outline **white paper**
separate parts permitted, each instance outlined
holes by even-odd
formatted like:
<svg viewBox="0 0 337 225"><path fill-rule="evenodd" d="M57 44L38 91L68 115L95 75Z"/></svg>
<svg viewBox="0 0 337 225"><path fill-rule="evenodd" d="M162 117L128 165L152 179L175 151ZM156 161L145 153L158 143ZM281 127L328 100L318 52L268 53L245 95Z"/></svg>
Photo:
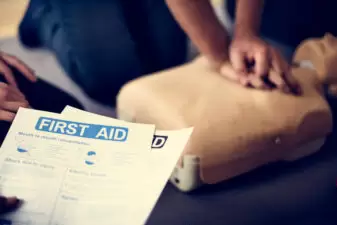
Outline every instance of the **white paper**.
<svg viewBox="0 0 337 225"><path fill-rule="evenodd" d="M17 196L24 200L24 204L13 214L0 219L0 224L4 224L43 225L49 224L56 202L65 169L63 168L53 166L47 163L43 163L32 160L22 159L17 159L10 157L5 157L0 160L1 164L0 171L1 176L0 185L1 195L8 196ZM9 221L6 223L2 220Z"/></svg>
<svg viewBox="0 0 337 225"><path fill-rule="evenodd" d="M6 216L4 219L10 220L13 225L30 224L39 225L56 224L60 225L87 224L100 224L104 225L117 224L125 225L130 224L139 224L139 218L127 216L135 213L141 206L138 190L133 190L141 181L139 174L120 171L111 171L104 172L93 169L68 168L34 160L22 159L18 160L10 157L6 157L0 168L1 174L7 174L2 176L0 181L1 193L6 196L17 196L24 200L24 204L15 212Z"/></svg>
<svg viewBox="0 0 337 225"><path fill-rule="evenodd" d="M147 164L149 172L147 177L144 177L143 183L147 185L146 191L150 193L145 196L144 193L143 210L149 210L153 208L168 180L192 132L193 128L186 128L186 129L166 131L156 130L152 143L151 158L150 162ZM106 124L128 124L129 122L119 120L83 111L70 106L67 106L60 114L66 118L81 118L88 121L100 120ZM140 210L138 213L142 213Z"/></svg>
<svg viewBox="0 0 337 225"><path fill-rule="evenodd" d="M13 224L75 224L81 219L85 219L79 224L91 224L88 219L97 217L95 213L72 217L67 216L59 217L54 215L64 215L59 212L76 202L77 207L71 207L74 211L73 215L84 206L93 202L96 207L89 207L94 211L99 208L101 213L108 204L110 209L118 209L120 215L112 218L112 214L106 214L107 218L100 216L100 224L111 224L111 220L116 224L130 224L130 217L123 216L136 210L139 205L130 205L133 201L137 201L138 189L133 188L141 182L142 168L142 163L146 163L150 150L154 132L154 125L130 124L126 126L113 125L107 126L97 121L91 124L85 121L85 123L77 118L68 120L56 114L28 109L20 109L4 141L0 152L1 192L7 196L15 195L25 200L25 204L20 210L10 217L14 221ZM71 121L66 124L81 123L79 132L69 132L65 129L54 129L51 121ZM112 127L127 130L127 136L103 135L98 135L102 129ZM82 126L87 126L85 130Z"/></svg>
<svg viewBox="0 0 337 225"><path fill-rule="evenodd" d="M13 225L24 225L28 224L41 225L76 225L97 224L140 225L145 223L161 193L193 129L185 129L177 131L156 131L154 136L154 125L150 125L130 123L93 114L68 107L61 115L34 110L20 109L0 150L0 193L7 196L17 196L23 199L25 204L17 211L3 219L11 220ZM55 121L70 121L74 123L89 124L89 128L75 132L56 129L56 133L50 132L55 130L51 123ZM102 128L127 128L128 133L126 139L122 142L123 135L109 135L109 132L94 138ZM85 133L91 129L91 125L95 125L94 133ZM42 117L49 120L41 121Z"/></svg>
<svg viewBox="0 0 337 225"><path fill-rule="evenodd" d="M114 124L110 126L103 125L100 120L90 123L77 117L69 120L57 114L28 109L20 109L1 147L0 155L6 153L6 156L10 156L16 158L30 158L40 160L50 160L58 164L82 166L80 165L89 165L92 167L102 167L113 164L126 165L133 160L137 160L149 151L155 129L155 125L135 124L130 123L123 127L118 124ZM126 135L117 130L127 130L127 140L118 140L118 138L122 138ZM67 124L67 128L57 127L59 121L67 121L60 125ZM76 129L76 135L73 134Z"/></svg>

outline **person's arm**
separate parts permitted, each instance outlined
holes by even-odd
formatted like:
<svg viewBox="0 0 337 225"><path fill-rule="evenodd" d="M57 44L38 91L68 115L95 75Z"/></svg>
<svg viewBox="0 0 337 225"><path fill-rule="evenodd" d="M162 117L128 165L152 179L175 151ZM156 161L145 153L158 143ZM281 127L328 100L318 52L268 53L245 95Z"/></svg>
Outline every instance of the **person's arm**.
<svg viewBox="0 0 337 225"><path fill-rule="evenodd" d="M237 36L250 34L249 35L259 36L259 32L261 20L261 16L263 9L264 4L264 0L236 0L237 3L236 8L236 15L234 31L234 35Z"/></svg>
<svg viewBox="0 0 337 225"><path fill-rule="evenodd" d="M264 88L270 86L275 87L286 92L299 93L300 89L298 83L291 75L289 65L282 55L279 50L268 44L259 37L261 19L264 6L264 0L236 0L236 16L233 39L230 48L229 52L231 64L239 75L236 79L243 85L252 86L256 88ZM267 76L272 68L276 73L272 76ZM247 68L247 61L254 66L251 68ZM269 81L270 82L265 83L266 75Z"/></svg>
<svg viewBox="0 0 337 225"><path fill-rule="evenodd" d="M206 56L215 66L220 66L224 61L228 59L228 53L229 37L227 32L218 19L215 13L209 0L166 0L167 3L171 11L178 22L202 54Z"/></svg>

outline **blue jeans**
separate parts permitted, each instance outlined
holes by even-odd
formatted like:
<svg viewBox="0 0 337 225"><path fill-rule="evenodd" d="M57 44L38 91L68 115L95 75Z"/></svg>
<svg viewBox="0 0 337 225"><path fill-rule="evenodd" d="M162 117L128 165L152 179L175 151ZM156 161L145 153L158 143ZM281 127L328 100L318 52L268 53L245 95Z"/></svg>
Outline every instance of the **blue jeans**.
<svg viewBox="0 0 337 225"><path fill-rule="evenodd" d="M113 105L115 97L123 84L142 75L173 67L185 62L187 51L187 40L184 33L175 21L169 11L164 0L54 0L45 0L44 12L39 25L39 37L43 45L53 51L67 73L89 96L103 103Z"/></svg>

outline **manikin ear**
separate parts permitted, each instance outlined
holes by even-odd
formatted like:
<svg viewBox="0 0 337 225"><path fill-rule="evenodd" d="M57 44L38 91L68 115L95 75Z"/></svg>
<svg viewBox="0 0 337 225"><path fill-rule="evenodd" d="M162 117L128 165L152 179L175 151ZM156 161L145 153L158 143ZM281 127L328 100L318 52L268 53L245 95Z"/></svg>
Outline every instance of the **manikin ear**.
<svg viewBox="0 0 337 225"><path fill-rule="evenodd" d="M293 59L294 63L301 65L306 64L311 64L313 68L317 72L318 78L322 83L327 84L337 84L337 38L328 33L322 38L314 38L306 40L299 45L295 52Z"/></svg>

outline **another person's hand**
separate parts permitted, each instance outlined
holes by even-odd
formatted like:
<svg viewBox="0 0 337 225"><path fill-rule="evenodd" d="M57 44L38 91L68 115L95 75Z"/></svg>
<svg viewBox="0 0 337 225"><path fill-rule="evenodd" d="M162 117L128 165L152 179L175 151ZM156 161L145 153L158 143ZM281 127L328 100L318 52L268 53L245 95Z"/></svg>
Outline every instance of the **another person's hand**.
<svg viewBox="0 0 337 225"><path fill-rule="evenodd" d="M17 83L16 82L13 74L11 70L8 66L9 65L14 67L22 73L26 78L32 82L34 82L38 79L35 75L33 70L20 60L14 56L5 53L0 51L0 74L2 74L5 78L9 85L11 85L17 87Z"/></svg>
<svg viewBox="0 0 337 225"><path fill-rule="evenodd" d="M30 107L28 102L25 97L20 91L17 87L1 82L0 83L0 121L3 121L12 122L14 118L16 113L20 107L22 107L26 108Z"/></svg>
<svg viewBox="0 0 337 225"><path fill-rule="evenodd" d="M245 86L250 86L254 88L264 89L277 88L285 92L291 93L295 93L299 92L299 86L297 82L293 77L290 71L290 66L279 51L266 43L258 37L254 35L244 34L246 35L239 35L235 36L229 50L230 61L238 76L231 78ZM270 73L270 71L274 71L277 73ZM225 77L227 75L222 72Z"/></svg>
<svg viewBox="0 0 337 225"><path fill-rule="evenodd" d="M23 202L19 199L15 197L6 197L0 196L0 215L2 215L2 214L14 211L20 207L22 203Z"/></svg>

